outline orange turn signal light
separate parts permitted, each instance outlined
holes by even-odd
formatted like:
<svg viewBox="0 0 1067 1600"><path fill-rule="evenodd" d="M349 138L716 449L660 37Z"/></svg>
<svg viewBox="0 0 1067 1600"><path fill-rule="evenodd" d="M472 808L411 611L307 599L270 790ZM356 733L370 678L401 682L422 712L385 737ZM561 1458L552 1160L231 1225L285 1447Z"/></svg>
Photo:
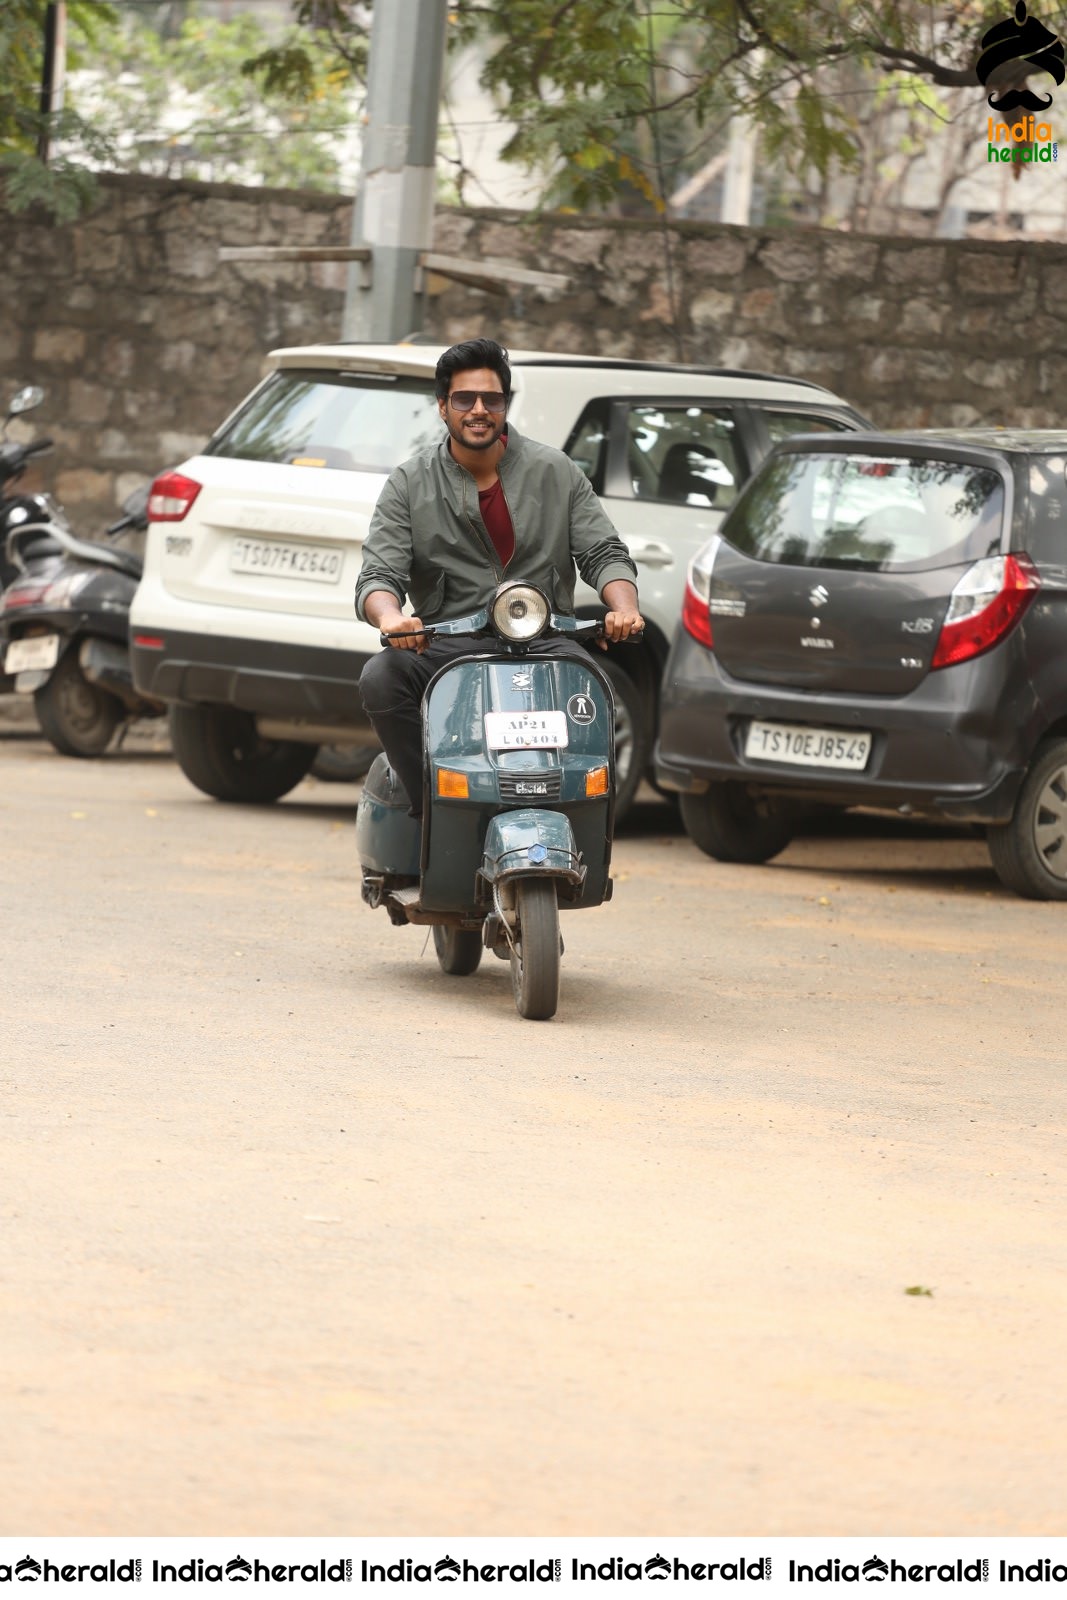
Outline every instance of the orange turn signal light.
<svg viewBox="0 0 1067 1600"><path fill-rule="evenodd" d="M608 794L608 766L601 766L587 772L585 784L586 797L595 797Z"/></svg>
<svg viewBox="0 0 1067 1600"><path fill-rule="evenodd" d="M460 799L465 799L469 797L468 779L466 773L439 768L437 776L437 793L442 797Z"/></svg>

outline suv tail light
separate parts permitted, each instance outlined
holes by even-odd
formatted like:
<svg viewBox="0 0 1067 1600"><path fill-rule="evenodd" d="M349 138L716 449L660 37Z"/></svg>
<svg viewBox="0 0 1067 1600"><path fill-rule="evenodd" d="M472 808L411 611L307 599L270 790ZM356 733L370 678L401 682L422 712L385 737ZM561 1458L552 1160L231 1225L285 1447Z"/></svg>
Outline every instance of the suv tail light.
<svg viewBox="0 0 1067 1600"><path fill-rule="evenodd" d="M720 541L717 535L700 549L689 564L685 587L681 620L684 628L695 640L709 649L714 648L710 612L710 593L713 568Z"/></svg>
<svg viewBox="0 0 1067 1600"><path fill-rule="evenodd" d="M1041 585L1037 570L1027 553L1018 553L983 559L970 568L955 585L931 664L933 670L974 658L998 644L1022 617Z"/></svg>
<svg viewBox="0 0 1067 1600"><path fill-rule="evenodd" d="M177 472L169 471L156 478L152 484L148 502L148 517L150 521L181 521L186 515L200 492L201 484Z"/></svg>

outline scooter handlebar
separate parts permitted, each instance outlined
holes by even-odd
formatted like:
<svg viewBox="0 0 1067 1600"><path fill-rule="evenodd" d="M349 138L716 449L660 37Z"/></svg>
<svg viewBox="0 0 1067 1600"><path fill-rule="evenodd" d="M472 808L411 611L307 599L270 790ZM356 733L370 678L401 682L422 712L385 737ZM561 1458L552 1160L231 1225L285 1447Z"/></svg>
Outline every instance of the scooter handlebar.
<svg viewBox="0 0 1067 1600"><path fill-rule="evenodd" d="M605 638L604 619L592 619L588 620L552 617L552 630L562 636L575 639L581 642ZM645 633L641 630L622 641L612 641L628 645L641 644Z"/></svg>
<svg viewBox="0 0 1067 1600"><path fill-rule="evenodd" d="M391 646L397 637L422 637L430 639L439 634L446 636L483 636L489 632L484 611L472 616L442 623L435 626L403 630L398 634L378 633L382 646ZM583 642L604 638L603 619L579 619L552 615L546 633ZM644 638L643 630L620 642L629 645L641 644Z"/></svg>
<svg viewBox="0 0 1067 1600"><path fill-rule="evenodd" d="M402 630L397 633L391 634L379 632L379 641L384 646L390 646L398 637L424 637L428 639L432 638L439 630L430 626L430 628L412 629Z"/></svg>
<svg viewBox="0 0 1067 1600"><path fill-rule="evenodd" d="M27 462L32 457L53 448L53 439L43 438L29 443L17 443L13 441L0 440L0 481L12 480L20 476Z"/></svg>

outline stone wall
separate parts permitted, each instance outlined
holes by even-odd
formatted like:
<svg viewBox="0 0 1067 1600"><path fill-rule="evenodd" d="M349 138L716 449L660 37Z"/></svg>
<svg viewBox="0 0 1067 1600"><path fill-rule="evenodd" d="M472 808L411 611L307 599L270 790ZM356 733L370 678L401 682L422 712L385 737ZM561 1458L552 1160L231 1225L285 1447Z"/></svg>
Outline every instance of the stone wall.
<svg viewBox="0 0 1067 1600"><path fill-rule="evenodd" d="M485 290L429 279L423 332L446 342L487 331L514 347L757 368L810 378L833 387L882 426L983 423L1058 426L1067 424L1067 245L875 238L839 233L678 224L666 236L660 225L560 217L532 221L520 213L452 209L439 214L434 248L445 254L567 273L572 283L564 292ZM336 197L134 178L108 178L91 215L70 226L0 215L0 400L26 381L46 387L48 403L32 416L32 431L51 433L58 447L36 471L86 531L108 517L129 488L194 451L260 376L265 350L338 337L346 268L336 263L221 264L220 245L347 243L350 206Z"/></svg>

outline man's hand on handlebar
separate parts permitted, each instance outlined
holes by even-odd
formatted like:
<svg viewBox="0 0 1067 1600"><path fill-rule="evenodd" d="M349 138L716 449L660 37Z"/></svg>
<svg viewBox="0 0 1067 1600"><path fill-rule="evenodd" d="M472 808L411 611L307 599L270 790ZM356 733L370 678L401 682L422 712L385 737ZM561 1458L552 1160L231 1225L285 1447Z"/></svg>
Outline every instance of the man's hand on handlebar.
<svg viewBox="0 0 1067 1600"><path fill-rule="evenodd" d="M636 642L642 634L645 624L638 608L638 598L636 586L626 580L615 580L604 586L602 598L609 608L603 622L604 637L597 640L598 647L605 651L611 643Z"/></svg>
<svg viewBox="0 0 1067 1600"><path fill-rule="evenodd" d="M379 631L384 636L389 636L389 647L395 649L413 650L421 654L431 641L425 632L415 632L424 628L420 618L398 613L379 620Z"/></svg>
<svg viewBox="0 0 1067 1600"><path fill-rule="evenodd" d="M380 590L367 595L364 607L364 613L368 622L378 629L384 643L388 642L390 648L412 650L422 654L430 641L423 629L421 618L406 616L401 609L395 596L388 591Z"/></svg>

